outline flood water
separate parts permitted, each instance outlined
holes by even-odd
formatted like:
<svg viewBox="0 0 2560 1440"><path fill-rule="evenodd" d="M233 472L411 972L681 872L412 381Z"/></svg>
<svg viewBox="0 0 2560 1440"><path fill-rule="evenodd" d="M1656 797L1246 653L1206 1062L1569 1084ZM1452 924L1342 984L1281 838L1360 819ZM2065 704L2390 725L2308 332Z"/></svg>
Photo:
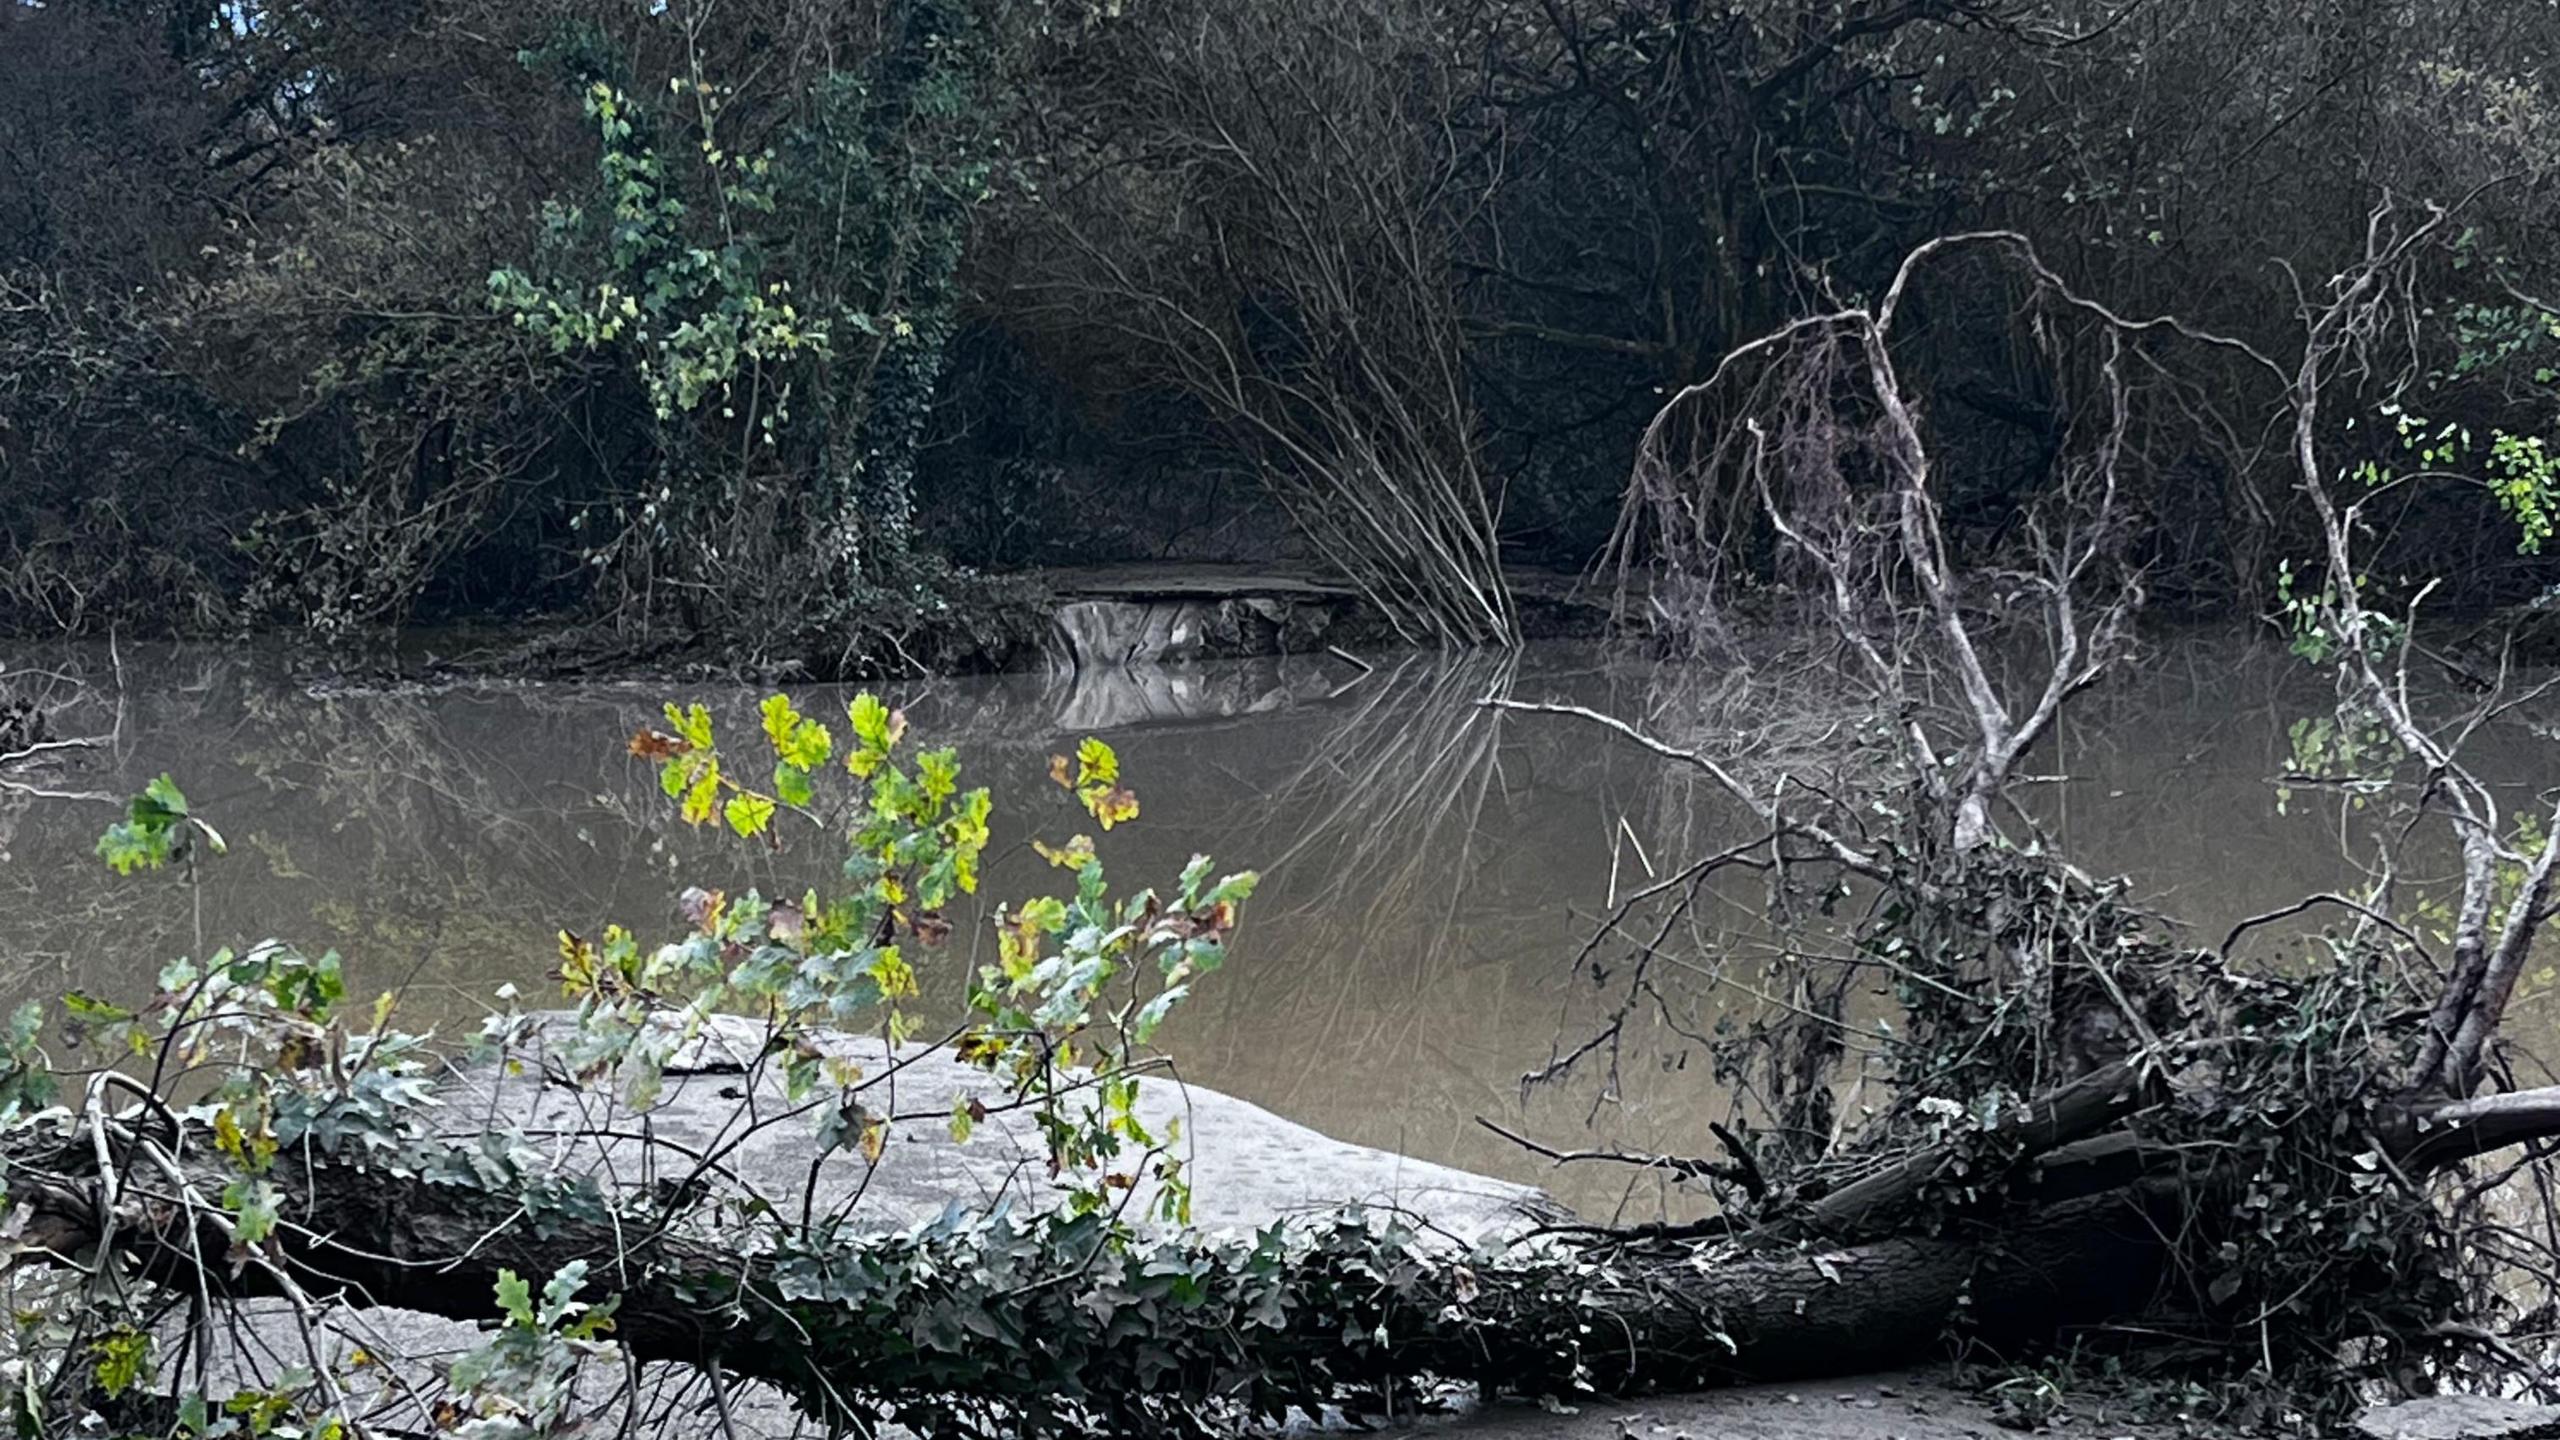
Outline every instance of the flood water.
<svg viewBox="0 0 2560 1440"><path fill-rule="evenodd" d="M1366 670L1333 655L1231 664L1149 676L999 676L886 685L922 743L958 745L967 783L996 789L999 851L981 898L989 902L1057 883L1024 843L1079 828L1046 776L1048 756L1095 732L1117 746L1144 813L1102 845L1116 884L1166 883L1193 852L1266 873L1231 959L1164 1031L1184 1075L1354 1141L1546 1185L1588 1211L1642 1216L1661 1197L1600 1166L1556 1170L1477 1125L1485 1116L1568 1147L1606 1143L1706 1155L1704 1076L1667 1032L1631 1046L1642 1071L1603 1104L1589 1082L1522 1100L1520 1075L1585 1035L1596 1001L1567 971L1596 914L1654 873L1747 836L1736 812L1684 773L1582 722L1483 709L1485 696L1571 701L1675 724L1689 691L1716 679L1573 643L1504 656L1412 657ZM831 874L836 858L805 842L780 856L683 828L623 740L668 698L705 700L741 752L756 746L754 691L699 685L518 685L384 693L310 687L273 659L224 649L125 650L120 699L104 650L16 658L77 669L91 685L60 728L113 734L96 759L46 778L56 789L124 794L166 770L231 843L192 890L170 874L118 880L92 854L105 805L0 796L0 990L9 1002L73 988L133 999L172 956L272 935L343 952L359 989L400 988L408 1023L467 1021L503 982L540 997L557 930L621 921L649 939L675 931L673 896L687 885L799 887ZM2140 893L2210 944L2237 918L2360 880L2349 855L2359 818L2335 793L2277 794L2294 721L2326 711L2328 684L2275 647L2239 634L2155 640L2140 663L2081 700L2033 769L2068 777L2037 788L2035 802L2071 855L2094 870L2132 874ZM2518 714L2478 742L2485 769L2529 785L2549 753ZM1820 764L1833 743L1801 723L1763 734L1729 712L1695 744L1792 745L1793 763ZM923 982L955 997L982 925L966 925ZM808 712L840 717L850 689L795 689ZM1754 701L1778 716L1802 700L1781 689ZM1743 924L1747 889L1719 902Z"/></svg>

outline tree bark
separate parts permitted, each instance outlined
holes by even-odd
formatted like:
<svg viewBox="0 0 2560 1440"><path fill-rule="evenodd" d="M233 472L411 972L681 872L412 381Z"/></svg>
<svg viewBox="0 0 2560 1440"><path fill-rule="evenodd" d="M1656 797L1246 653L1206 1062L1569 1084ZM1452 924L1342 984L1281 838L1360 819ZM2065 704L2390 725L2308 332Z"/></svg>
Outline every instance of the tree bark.
<svg viewBox="0 0 2560 1440"><path fill-rule="evenodd" d="M20 1258L110 1250L130 1273L179 1294L243 1299L279 1295L485 1322L501 1270L536 1281L586 1261L592 1289L617 1296L616 1336L638 1361L682 1364L771 1385L820 1418L957 1403L1138 1423L1224 1402L1263 1411L1338 1403L1405 1380L1454 1379L1509 1393L1623 1392L1841 1374L1927 1359L1957 1336L1999 1351L2156 1309L2171 1260L2167 1242L2209 1205L2213 1178L2154 1173L2163 1155L2117 1124L2139 1100L2135 1072L2116 1065L2045 1097L2022 1133L2026 1151L2000 1202L1922 1234L1908 1203L1943 1157L1924 1153L1814 1203L1815 1219L1696 1246L1615 1238L1472 1255L1362 1228L1357 1243L1312 1246L1254 1270L1216 1263L1253 1243L1175 1236L1107 1251L1089 1229L1081 1252L1032 1219L837 1240L705 1207L702 1196L618 1195L539 1175L506 1184L455 1183L468 1166L409 1163L394 1171L360 1153L298 1149L267 1172L286 1222L252 1254L233 1246L230 1216L203 1201L233 1176L198 1126L179 1144L114 1123L19 1130L3 1146L12 1202L26 1207ZM2560 1131L2560 1088L2456 1102L2413 1114L2377 1143L2413 1174ZM1142 1307L1143 1276L1196 1275L1199 1293ZM932 1314L970 1317L947 1341L920 1329ZM1257 1295L1268 1299L1249 1326L1223 1320Z"/></svg>
<svg viewBox="0 0 2560 1440"><path fill-rule="evenodd" d="M1282 1319L1237 1336L1233 1354L1149 1374L1147 1331L1009 1334L1032 1314L993 1314L997 1335L973 1343L1002 1353L1005 1363L956 1367L920 1362L913 1318L935 1307L938 1277L968 1272L967 1242L894 1235L851 1242L845 1271L908 1276L893 1306L808 1296L806 1280L771 1255L522 1192L428 1183L322 1156L273 1170L288 1214L327 1219L279 1230L267 1264L200 1267L229 1248L218 1213L128 1193L115 1216L115 1244L139 1275L177 1291L245 1298L278 1293L285 1273L312 1299L486 1321L500 1270L541 1278L583 1259L597 1288L619 1296L615 1336L638 1360L705 1367L774 1386L814 1414L952 1401L1110 1412L1131 1394L1152 1408L1341 1398L1399 1380L1456 1379L1511 1393L1619 1392L1842 1374L1926 1358L1959 1332L1994 1347L2028 1343L2139 1310L2156 1292L2176 1195L2140 1187L2042 1209L2020 1221L1829 1249L1603 1245L1569 1255L1527 1246L1504 1258L1465 1257L1384 1238L1364 1256L1322 1250L1281 1277ZM10 1156L14 1197L34 1207L29 1231L66 1254L98 1241L101 1187L84 1142ZM1019 1293L1069 1307L1108 1302L1126 1276L1116 1265L1060 1256ZM1164 1241L1177 1252L1215 1242Z"/></svg>

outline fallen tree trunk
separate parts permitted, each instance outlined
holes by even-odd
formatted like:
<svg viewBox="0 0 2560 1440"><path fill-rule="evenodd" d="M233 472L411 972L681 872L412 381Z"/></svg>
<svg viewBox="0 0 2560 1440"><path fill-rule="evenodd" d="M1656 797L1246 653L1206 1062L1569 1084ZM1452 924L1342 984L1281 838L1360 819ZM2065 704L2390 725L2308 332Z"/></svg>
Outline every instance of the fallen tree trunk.
<svg viewBox="0 0 2560 1440"><path fill-rule="evenodd" d="M1386 1212L1315 1217L1240 1239L1121 1232L1103 1215L973 1215L883 1236L805 1228L736 1197L609 1190L595 1176L529 1165L493 1176L486 1148L454 1139L419 1139L393 1157L358 1146L305 1146L266 1173L284 1221L263 1244L240 1246L235 1216L205 1200L239 1175L202 1127L97 1118L13 1132L4 1157L28 1230L53 1255L103 1254L174 1296L263 1297L487 1321L502 1271L540 1280L581 1261L616 1302L616 1336L634 1357L768 1384L819 1418L984 1410L1020 1423L1155 1430L1222 1406L1262 1415L1356 1403L1407 1382L1453 1379L1507 1394L1618 1392L1834 1375L1928 1358L1959 1337L2004 1353L2157 1310L2177 1237L2222 1203L2213 1174L2176 1174L2177 1153L2142 1141L2146 1089L2138 1066L2115 1065L2061 1089L2022 1112L2005 1177L1981 1177L1994 1200L1927 1233L1911 1205L1954 1152L1918 1151L1774 1224L1701 1244L1612 1236L1499 1241L1473 1251L1402 1228ZM2385 1150L2413 1175L2560 1129L2552 1091L2453 1102L2396 1128Z"/></svg>
<svg viewBox="0 0 2560 1440"><path fill-rule="evenodd" d="M820 1418L987 1409L1036 1425L1092 1422L1143 1432L1226 1406L1263 1414L1346 1403L1406 1381L1458 1379L1506 1393L1614 1392L1844 1373L1931 1355L1958 1329L1995 1346L2032 1341L2137 1310L2155 1291L2175 1193L2136 1190L2057 1207L2014 1225L1790 1252L1525 1243L1469 1256L1351 1213L1271 1229L1247 1240L1141 1237L1117 1247L1100 1217L979 1218L840 1242L762 1229L763 1248L743 1248L693 1225L671 1229L581 1183L472 1187L433 1167L316 1156L274 1170L288 1212L328 1222L285 1226L245 1264L222 1213L130 1180L112 1214L112 1241L132 1272L183 1295L275 1296L486 1320L501 1270L541 1278L581 1260L617 1299L616 1337L640 1361L681 1363L771 1385ZM97 1249L110 1221L93 1147L76 1134L41 1152L18 1144L9 1159L34 1232L63 1255Z"/></svg>

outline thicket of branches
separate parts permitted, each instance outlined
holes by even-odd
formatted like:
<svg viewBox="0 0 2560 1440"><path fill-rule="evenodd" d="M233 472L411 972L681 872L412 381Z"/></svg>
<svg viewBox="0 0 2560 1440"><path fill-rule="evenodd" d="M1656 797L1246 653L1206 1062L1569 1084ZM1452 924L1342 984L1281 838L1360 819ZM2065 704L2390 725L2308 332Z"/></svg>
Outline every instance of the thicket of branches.
<svg viewBox="0 0 2560 1440"><path fill-rule="evenodd" d="M957 631L956 650L1000 642L932 552L1005 565L1149 553L1297 554L1341 568L1414 636L1501 640L1518 628L1500 561L1583 566L1606 545L1635 443L1662 398L1789 317L1873 299L1921 240L1992 225L2033 237L2060 282L2133 313L2164 308L2265 350L2288 333L2293 272L2328 275L2355 258L2372 194L2478 195L2437 268L2438 323L2412 336L2427 421L2533 440L2551 429L2552 110L2535 58L2560 46L2547 10L2483 0L1752 0L1351 0L1282 10L1209 4L543 0L522 6L60 1L0 5L0 605L11 626L307 624L329 634L538 609L612 618L631 636L717 631L781 653L860 629L858 665ZM2231 351L2118 375L2143 419L2119 468L2126 539L2157 597L2255 602L2316 536L2285 497L2284 446L2251 425L2273 381ZM1938 427L1948 546L1966 563L2007 543L2090 418L2091 376L2055 372L2020 282L1987 274L1913 300L1900 370ZM2470 493L2395 492L2386 566L2462 577L2470 599L2513 597L2547 579ZM1771 579L1778 549L1763 525L1736 572Z"/></svg>

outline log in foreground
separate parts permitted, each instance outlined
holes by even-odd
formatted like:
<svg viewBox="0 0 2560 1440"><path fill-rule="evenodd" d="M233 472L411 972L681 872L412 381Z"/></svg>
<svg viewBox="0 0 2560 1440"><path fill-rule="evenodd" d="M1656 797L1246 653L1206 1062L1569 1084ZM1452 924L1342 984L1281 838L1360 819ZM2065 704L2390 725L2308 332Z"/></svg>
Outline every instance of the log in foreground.
<svg viewBox="0 0 2560 1440"><path fill-rule="evenodd" d="M893 1415L931 1427L958 1413L1030 1429L1176 1429L1203 1416L1358 1408L1408 1382L1457 1381L1508 1394L1622 1393L1847 1373L1930 1358L1956 1338L2008 1354L2156 1309L2202 1200L2224 1189L2140 1133L2163 1102L2159 1078L2140 1064L2109 1065L2021 1109L2003 1136L2004 1200L1929 1222L1914 1197L1958 1152L1917 1150L1770 1223L1707 1239L1522 1231L1474 1222L1525 1193L1443 1172L1402 1194L1459 1208L1419 1217L1386 1205L1277 1220L1315 1192L1266 1186L1267 1207L1227 1212L1243 1232L1155 1231L1040 1203L1035 1132L1016 1114L990 1114L966 1154L1024 1201L942 1211L942 1197L978 1187L933 1162L933 1126L803 1215L812 1116L773 1120L731 1144L726 1126L778 1097L718 1059L717 1027L670 1070L671 1091L640 1117L527 1069L460 1071L439 1089L453 1130L418 1124L393 1144L316 1127L266 1170L274 1233L242 1245L236 1208L209 1200L243 1177L219 1133L154 1106L18 1127L0 1146L38 1258L104 1255L170 1297L292 1298L309 1317L334 1305L489 1321L502 1273L540 1280L584 1263L591 1298L613 1297L615 1336L633 1357L766 1384L825 1420ZM1204 1169L1235 1190L1245 1168L1311 1158L1339 1197L1378 1193L1355 1174L1361 1153L1205 1091L1187 1098ZM2400 1127L2395 1151L2414 1169L2549 1132L2560 1106L2531 1093L2456 1104ZM866 1056L922 1114L946 1112L967 1070L937 1055ZM502 1114L514 1139L478 1128Z"/></svg>
<svg viewBox="0 0 2560 1440"><path fill-rule="evenodd" d="M1465 1253L1356 1211L1273 1226L1248 1238L1140 1237L1116 1246L1105 1216L958 1216L898 1234L837 1239L737 1216L728 1232L765 1248L723 1243L699 1217L674 1227L581 1181L458 1182L487 1159L455 1153L389 1165L342 1154L276 1169L288 1213L329 1218L326 1227L287 1225L244 1264L219 1212L129 1184L112 1233L130 1268L177 1293L296 1297L483 1320L502 1271L545 1277L581 1260L617 1299L616 1337L640 1361L684 1363L771 1385L820 1418L989 1412L1033 1427L1094 1422L1145 1431L1220 1410L1271 1414L1358 1401L1400 1381L1449 1378L1507 1393L1614 1392L1841 1373L1925 1357L1957 1327L1991 1344L2033 1340L2136 1309L2155 1289L2167 1199L2124 1194L2064 1204L2010 1229L1756 1254L1729 1245L1644 1249L1514 1241ZM9 1158L38 1235L64 1255L96 1250L102 1226L94 1146L72 1132L42 1150L20 1139Z"/></svg>

